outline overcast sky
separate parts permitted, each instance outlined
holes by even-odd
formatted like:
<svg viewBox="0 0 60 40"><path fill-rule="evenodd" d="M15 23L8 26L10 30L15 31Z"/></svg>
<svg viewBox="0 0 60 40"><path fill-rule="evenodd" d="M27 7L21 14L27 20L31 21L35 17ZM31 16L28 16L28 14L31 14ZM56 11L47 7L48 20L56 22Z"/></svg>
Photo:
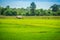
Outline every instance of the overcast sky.
<svg viewBox="0 0 60 40"><path fill-rule="evenodd" d="M25 8L30 6L31 2L35 2L36 5L38 9L43 8L44 9L48 9L51 5L56 4L60 5L60 0L0 0L0 6L5 7L8 5L12 8Z"/></svg>

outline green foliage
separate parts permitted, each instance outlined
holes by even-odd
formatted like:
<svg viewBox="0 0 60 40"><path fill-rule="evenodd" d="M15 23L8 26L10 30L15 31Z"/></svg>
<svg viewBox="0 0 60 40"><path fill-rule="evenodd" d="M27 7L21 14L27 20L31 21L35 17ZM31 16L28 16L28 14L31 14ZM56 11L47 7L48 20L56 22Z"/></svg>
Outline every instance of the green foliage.
<svg viewBox="0 0 60 40"><path fill-rule="evenodd" d="M57 12L59 9L58 5L57 4L53 4L55 5L51 6L53 12Z"/></svg>
<svg viewBox="0 0 60 40"><path fill-rule="evenodd" d="M30 11L32 16L35 16L35 10L36 6L34 2L32 2L30 6Z"/></svg>
<svg viewBox="0 0 60 40"><path fill-rule="evenodd" d="M1 16L2 7L0 7L0 14Z"/></svg>
<svg viewBox="0 0 60 40"><path fill-rule="evenodd" d="M3 15L5 10L5 8L1 7L0 11L0 15Z"/></svg>
<svg viewBox="0 0 60 40"><path fill-rule="evenodd" d="M35 9L36 8L36 4L33 2L32 2L30 7L31 9Z"/></svg>
<svg viewBox="0 0 60 40"><path fill-rule="evenodd" d="M4 13L3 14L3 15L10 16L16 16L17 14L17 12L9 7L8 5L5 9Z"/></svg>
<svg viewBox="0 0 60 40"><path fill-rule="evenodd" d="M25 8L27 9L21 8L10 8L10 6L9 5L5 7L5 8L0 6L0 15L13 16L19 15L26 16L60 16L60 5L55 4L50 7L50 8L46 10L47 9L43 10L45 9L36 9L36 5L33 1L30 5L30 7Z"/></svg>

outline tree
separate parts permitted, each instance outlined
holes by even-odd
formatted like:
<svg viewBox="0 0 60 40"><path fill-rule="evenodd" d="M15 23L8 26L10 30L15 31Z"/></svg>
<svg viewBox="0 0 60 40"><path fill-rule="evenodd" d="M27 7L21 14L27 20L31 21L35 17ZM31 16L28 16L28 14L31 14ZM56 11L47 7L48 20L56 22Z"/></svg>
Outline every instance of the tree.
<svg viewBox="0 0 60 40"><path fill-rule="evenodd" d="M5 10L6 8L6 10L10 8L9 4L8 6L6 6Z"/></svg>
<svg viewBox="0 0 60 40"><path fill-rule="evenodd" d="M43 16L44 14L44 10L42 9L40 9L40 16Z"/></svg>
<svg viewBox="0 0 60 40"><path fill-rule="evenodd" d="M5 10L4 11L3 15L11 15L10 8L10 6L6 6Z"/></svg>
<svg viewBox="0 0 60 40"><path fill-rule="evenodd" d="M29 16L31 15L30 12L30 7L27 7L26 10L26 14L24 15Z"/></svg>
<svg viewBox="0 0 60 40"><path fill-rule="evenodd" d="M53 14L51 10L52 9L48 9L47 11L46 9L46 16L52 16Z"/></svg>
<svg viewBox="0 0 60 40"><path fill-rule="evenodd" d="M32 16L36 15L35 14L35 12L36 6L34 2L32 2L30 6L30 11Z"/></svg>
<svg viewBox="0 0 60 40"><path fill-rule="evenodd" d="M1 5L0 8L0 14L1 16L2 9Z"/></svg>
<svg viewBox="0 0 60 40"><path fill-rule="evenodd" d="M10 8L10 6L6 6L5 10L3 15L10 16L16 16L17 15L17 11L16 13L15 9Z"/></svg>
<svg viewBox="0 0 60 40"><path fill-rule="evenodd" d="M56 4L53 5L49 8L53 8L52 9L53 12L57 12L59 9L58 5Z"/></svg>

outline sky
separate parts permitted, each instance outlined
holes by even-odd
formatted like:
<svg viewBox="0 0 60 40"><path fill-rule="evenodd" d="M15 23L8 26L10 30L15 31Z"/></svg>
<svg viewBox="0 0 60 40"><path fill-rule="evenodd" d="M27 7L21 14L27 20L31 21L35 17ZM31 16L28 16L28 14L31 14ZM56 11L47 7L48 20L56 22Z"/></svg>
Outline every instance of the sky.
<svg viewBox="0 0 60 40"><path fill-rule="evenodd" d="M60 0L0 0L0 6L5 7L8 5L12 8L25 8L29 7L32 2L35 2L37 10L38 9L42 9L40 8L46 9L50 9L48 8L54 4L56 4L60 5Z"/></svg>

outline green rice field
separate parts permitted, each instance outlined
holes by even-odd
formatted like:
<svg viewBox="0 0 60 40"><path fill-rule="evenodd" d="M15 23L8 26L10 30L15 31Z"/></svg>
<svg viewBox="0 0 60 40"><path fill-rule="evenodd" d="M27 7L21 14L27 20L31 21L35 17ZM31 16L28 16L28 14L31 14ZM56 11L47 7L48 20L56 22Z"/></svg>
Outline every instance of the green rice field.
<svg viewBox="0 0 60 40"><path fill-rule="evenodd" d="M0 40L60 40L60 17L46 17L40 16L42 17L38 16L40 17L33 16L29 17L28 16L21 18L23 19L18 19L14 17L7 17L9 16L6 17L2 18L4 17L0 17Z"/></svg>

